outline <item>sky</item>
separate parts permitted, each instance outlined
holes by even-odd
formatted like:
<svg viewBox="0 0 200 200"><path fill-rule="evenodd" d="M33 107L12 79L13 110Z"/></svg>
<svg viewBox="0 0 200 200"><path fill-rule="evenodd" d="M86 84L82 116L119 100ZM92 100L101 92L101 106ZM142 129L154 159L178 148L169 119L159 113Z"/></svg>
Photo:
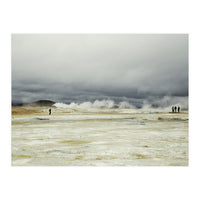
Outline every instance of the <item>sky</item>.
<svg viewBox="0 0 200 200"><path fill-rule="evenodd" d="M12 50L11 62L12 68L12 103L31 102L43 99L47 99L55 101L68 103L73 102L79 102L109 99L116 101L127 101L139 107L145 102L147 102L154 106L158 106L173 103L183 103L187 108L188 90L188 34L12 34L11 38Z"/></svg>

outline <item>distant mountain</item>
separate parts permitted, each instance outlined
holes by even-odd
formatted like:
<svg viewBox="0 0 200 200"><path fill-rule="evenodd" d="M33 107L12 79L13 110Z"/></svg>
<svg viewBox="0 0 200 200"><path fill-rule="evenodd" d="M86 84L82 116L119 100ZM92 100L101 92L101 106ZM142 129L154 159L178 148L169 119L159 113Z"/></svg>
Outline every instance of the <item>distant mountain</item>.
<svg viewBox="0 0 200 200"><path fill-rule="evenodd" d="M53 106L51 105L55 104L55 102L50 100L40 100L30 103L22 103L15 106L37 106L35 107L42 106L40 107L45 106Z"/></svg>

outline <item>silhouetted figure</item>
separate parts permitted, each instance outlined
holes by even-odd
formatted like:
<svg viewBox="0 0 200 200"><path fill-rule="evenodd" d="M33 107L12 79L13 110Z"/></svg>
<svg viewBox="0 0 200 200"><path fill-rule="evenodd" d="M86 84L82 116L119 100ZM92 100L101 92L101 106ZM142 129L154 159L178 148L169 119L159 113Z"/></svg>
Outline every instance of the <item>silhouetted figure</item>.
<svg viewBox="0 0 200 200"><path fill-rule="evenodd" d="M175 113L177 108L175 105Z"/></svg>
<svg viewBox="0 0 200 200"><path fill-rule="evenodd" d="M172 106L172 112L174 112L174 106Z"/></svg>
<svg viewBox="0 0 200 200"><path fill-rule="evenodd" d="M178 106L178 112L180 112L180 106Z"/></svg>
<svg viewBox="0 0 200 200"><path fill-rule="evenodd" d="M49 110L49 115L51 115L51 107Z"/></svg>

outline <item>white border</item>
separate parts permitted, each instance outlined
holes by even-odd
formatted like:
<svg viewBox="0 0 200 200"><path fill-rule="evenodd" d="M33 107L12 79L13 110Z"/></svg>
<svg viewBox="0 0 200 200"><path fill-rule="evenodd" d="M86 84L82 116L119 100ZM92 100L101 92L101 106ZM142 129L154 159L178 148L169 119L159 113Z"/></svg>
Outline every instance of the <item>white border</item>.
<svg viewBox="0 0 200 200"><path fill-rule="evenodd" d="M15 1L8 0L0 4L1 35L0 39L1 93L1 119L0 160L1 164L0 177L1 190L0 199L49 199L125 199L168 199L200 199L199 187L195 180L199 180L200 176L199 169L200 165L199 158L199 138L200 133L198 124L199 106L199 78L198 67L200 66L199 59L200 45L199 15L198 4L183 0L174 0L162 1L158 0L122 1L115 0L108 1L82 0L67 1L37 0L33 1L23 0ZM11 167L10 156L11 152L10 145L11 124L10 115L11 92L10 43L10 33L189 33L190 41L190 63L189 106L190 112L189 125L190 129L189 133L190 137L190 167L105 167L101 168L97 167Z"/></svg>

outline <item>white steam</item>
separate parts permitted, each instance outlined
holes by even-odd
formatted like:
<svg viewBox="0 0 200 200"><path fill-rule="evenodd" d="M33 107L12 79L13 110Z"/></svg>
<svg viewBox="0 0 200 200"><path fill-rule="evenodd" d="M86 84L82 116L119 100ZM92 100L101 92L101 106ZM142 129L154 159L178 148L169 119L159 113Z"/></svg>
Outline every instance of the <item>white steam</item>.
<svg viewBox="0 0 200 200"><path fill-rule="evenodd" d="M93 103L88 101L89 102L84 102L79 104L77 103L71 102L73 103L68 104L62 103L55 103L54 106L56 106L58 108L80 108L84 109L95 108L122 108L120 109L134 108L134 106L129 103L124 101L119 103L120 104L116 104L113 100L95 100Z"/></svg>
<svg viewBox="0 0 200 200"><path fill-rule="evenodd" d="M120 102L118 106L118 107L122 109L135 108L135 106L134 106L129 103L125 101L121 102Z"/></svg>
<svg viewBox="0 0 200 200"><path fill-rule="evenodd" d="M152 101L148 100L144 100L141 107L138 109L136 107L133 102L123 101L119 101L121 102L117 103L113 100L95 100L94 102L88 101L80 103L77 103L73 102L69 104L61 103L55 103L54 106L58 108L63 108L80 109L101 108L105 108L109 109L111 108L130 109L136 109L141 111L144 112L170 112L173 105L174 106L180 106L181 108L181 110L187 110L188 108L188 97L174 97L166 96L161 99L159 99Z"/></svg>

